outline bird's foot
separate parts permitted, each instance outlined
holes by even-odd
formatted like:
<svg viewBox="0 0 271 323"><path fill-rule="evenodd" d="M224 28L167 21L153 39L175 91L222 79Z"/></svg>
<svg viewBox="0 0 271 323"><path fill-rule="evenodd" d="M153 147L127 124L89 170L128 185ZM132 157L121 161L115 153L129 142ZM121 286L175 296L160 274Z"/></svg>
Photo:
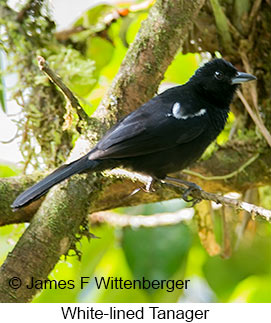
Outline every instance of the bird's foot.
<svg viewBox="0 0 271 323"><path fill-rule="evenodd" d="M184 185L188 187L185 191L182 196L183 200L187 202L191 202L192 203L192 207L196 204L200 202L200 199L198 198L191 198L189 199L188 197L192 191L201 191L202 189L201 187L196 184L192 182L186 181L181 179L170 177L166 176L168 177L165 177L164 182L168 182L167 181L179 184ZM174 186L178 186L180 185L176 185Z"/></svg>
<svg viewBox="0 0 271 323"><path fill-rule="evenodd" d="M190 187L186 189L182 196L183 200L186 202L190 202L192 203L192 207L194 206L201 201L199 198L194 198L192 197L188 198L189 195L192 191L197 190L199 189L197 188Z"/></svg>

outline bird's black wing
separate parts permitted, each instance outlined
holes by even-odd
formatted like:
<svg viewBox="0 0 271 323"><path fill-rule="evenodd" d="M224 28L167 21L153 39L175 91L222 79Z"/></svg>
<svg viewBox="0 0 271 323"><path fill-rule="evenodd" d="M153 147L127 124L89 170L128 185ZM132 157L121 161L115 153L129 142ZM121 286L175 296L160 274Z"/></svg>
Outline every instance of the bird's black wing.
<svg viewBox="0 0 271 323"><path fill-rule="evenodd" d="M144 155L155 152L165 150L183 143L189 142L200 136L202 132L206 129L208 123L206 120L207 116L205 115L177 119L172 114L172 108L175 101L165 99L163 96L157 96L130 114L109 130L97 145L93 155L89 155L90 159L124 158L129 157ZM190 110L187 101L185 104L180 102L181 106L186 110Z"/></svg>

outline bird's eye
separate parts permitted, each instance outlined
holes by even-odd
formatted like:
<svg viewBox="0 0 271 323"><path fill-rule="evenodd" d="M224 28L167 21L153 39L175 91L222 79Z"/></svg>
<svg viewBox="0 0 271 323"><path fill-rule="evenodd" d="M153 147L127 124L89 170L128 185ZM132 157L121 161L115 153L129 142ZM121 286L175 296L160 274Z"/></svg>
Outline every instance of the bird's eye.
<svg viewBox="0 0 271 323"><path fill-rule="evenodd" d="M225 77L224 76L223 72L219 71L216 71L214 74L214 75L217 80L221 80Z"/></svg>

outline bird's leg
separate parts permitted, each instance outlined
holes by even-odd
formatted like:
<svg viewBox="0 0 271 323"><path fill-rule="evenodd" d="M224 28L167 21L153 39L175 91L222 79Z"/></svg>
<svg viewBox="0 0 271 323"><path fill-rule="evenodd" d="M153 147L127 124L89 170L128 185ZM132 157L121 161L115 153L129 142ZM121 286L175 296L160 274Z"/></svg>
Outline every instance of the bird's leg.
<svg viewBox="0 0 271 323"><path fill-rule="evenodd" d="M202 188L196 184L192 182L187 181L177 178L166 176L163 180L163 182L168 183L166 182L171 182L187 186L188 187L185 191L182 196L183 200L187 202L192 202L193 204L193 206L201 200L199 199L194 199L196 198L188 199L189 194L193 191L196 190L202 191ZM174 186L178 186L180 185L176 185Z"/></svg>

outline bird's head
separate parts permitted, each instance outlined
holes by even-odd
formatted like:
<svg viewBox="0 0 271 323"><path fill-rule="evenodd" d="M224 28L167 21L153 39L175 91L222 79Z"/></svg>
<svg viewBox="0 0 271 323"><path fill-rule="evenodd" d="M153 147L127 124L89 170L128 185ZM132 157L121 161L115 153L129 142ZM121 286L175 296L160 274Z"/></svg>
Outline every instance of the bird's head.
<svg viewBox="0 0 271 323"><path fill-rule="evenodd" d="M214 59L198 69L192 77L191 76L190 83L195 84L197 89L209 100L223 107L223 106L228 107L239 84L257 79L252 75L247 73L239 72L232 64L228 62L223 59Z"/></svg>

